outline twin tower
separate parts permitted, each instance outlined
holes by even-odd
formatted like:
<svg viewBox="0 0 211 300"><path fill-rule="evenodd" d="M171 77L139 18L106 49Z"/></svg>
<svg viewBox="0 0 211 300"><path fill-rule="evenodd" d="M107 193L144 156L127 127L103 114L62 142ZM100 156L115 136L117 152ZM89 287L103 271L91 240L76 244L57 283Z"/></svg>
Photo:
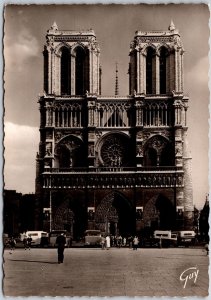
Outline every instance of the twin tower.
<svg viewBox="0 0 211 300"><path fill-rule="evenodd" d="M87 93L97 95L101 95L101 79L100 54L100 49L93 30L83 31L59 31L55 22L49 31L48 29L47 37L47 41L44 52L44 89L46 94L77 96ZM134 39L130 46L129 81L129 94L134 96L134 93L141 94L146 94L163 95L172 93L172 91L183 93L183 56L184 52L180 36L172 22L168 31L160 31L146 32L136 31Z"/></svg>
<svg viewBox="0 0 211 300"><path fill-rule="evenodd" d="M118 78L116 78L116 91L113 97L101 96L101 82L100 49L93 30L83 31L60 31L55 22L47 33L44 49L44 94L39 98L40 112L40 136L39 151L37 155L36 180L36 227L42 229L66 229L76 238L83 236L85 229L99 229L106 234L127 236L133 234L151 232L156 229L180 229L192 227L193 207L191 171L191 158L188 150L187 137L187 119L188 99L183 92L183 61L184 51L179 33L172 22L167 31L136 31L134 38L130 45L129 80L129 96L118 96ZM44 212L50 213L48 218Z"/></svg>

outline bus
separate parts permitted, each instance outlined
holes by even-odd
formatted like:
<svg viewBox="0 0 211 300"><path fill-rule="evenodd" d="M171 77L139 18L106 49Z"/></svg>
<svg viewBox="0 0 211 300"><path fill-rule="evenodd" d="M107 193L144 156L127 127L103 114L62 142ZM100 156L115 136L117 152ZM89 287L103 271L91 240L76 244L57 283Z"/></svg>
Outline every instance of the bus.
<svg viewBox="0 0 211 300"><path fill-rule="evenodd" d="M85 241L84 245L87 246L100 246L102 242L102 235L100 230L86 230L85 233Z"/></svg>
<svg viewBox="0 0 211 300"><path fill-rule="evenodd" d="M56 247L56 239L59 235L63 233L64 234L66 238L66 242L65 246L68 247L72 246L71 245L72 238L71 237L67 230L52 230L49 234L49 246L52 247Z"/></svg>

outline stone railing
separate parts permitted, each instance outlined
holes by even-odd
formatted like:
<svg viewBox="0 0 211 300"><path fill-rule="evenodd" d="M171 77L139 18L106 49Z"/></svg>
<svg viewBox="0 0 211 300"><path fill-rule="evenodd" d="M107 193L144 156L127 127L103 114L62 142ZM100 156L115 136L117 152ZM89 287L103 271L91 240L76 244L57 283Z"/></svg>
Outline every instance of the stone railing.
<svg viewBox="0 0 211 300"><path fill-rule="evenodd" d="M111 172L103 172L89 171L89 173L87 169L82 172L47 172L43 173L43 188L70 189L92 188L96 189L97 188L105 189L103 188L125 188L146 187L165 188L169 188L183 187L183 170L161 170L157 171L153 170L131 171Z"/></svg>

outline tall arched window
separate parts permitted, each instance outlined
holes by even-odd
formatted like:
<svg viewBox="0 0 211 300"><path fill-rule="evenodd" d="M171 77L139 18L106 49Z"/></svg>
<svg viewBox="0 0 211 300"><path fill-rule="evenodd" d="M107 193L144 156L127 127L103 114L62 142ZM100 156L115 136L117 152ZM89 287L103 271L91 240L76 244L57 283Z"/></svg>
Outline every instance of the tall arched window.
<svg viewBox="0 0 211 300"><path fill-rule="evenodd" d="M43 53L44 59L44 90L47 94L48 92L48 51L46 50L45 49Z"/></svg>
<svg viewBox="0 0 211 300"><path fill-rule="evenodd" d="M167 51L165 47L162 47L160 51L160 94L166 94L166 78L167 80L166 75L166 61Z"/></svg>
<svg viewBox="0 0 211 300"><path fill-rule="evenodd" d="M149 47L147 51L146 64L146 92L147 94L151 94L155 93L155 58L155 50L150 47Z"/></svg>
<svg viewBox="0 0 211 300"><path fill-rule="evenodd" d="M62 50L61 61L61 93L62 95L66 94L69 95L70 93L70 55L69 50L65 47L64 46Z"/></svg>
<svg viewBox="0 0 211 300"><path fill-rule="evenodd" d="M84 81L85 73L85 54L84 50L80 47L79 46L76 50L75 67L75 91L76 95L81 95L85 94L85 79Z"/></svg>

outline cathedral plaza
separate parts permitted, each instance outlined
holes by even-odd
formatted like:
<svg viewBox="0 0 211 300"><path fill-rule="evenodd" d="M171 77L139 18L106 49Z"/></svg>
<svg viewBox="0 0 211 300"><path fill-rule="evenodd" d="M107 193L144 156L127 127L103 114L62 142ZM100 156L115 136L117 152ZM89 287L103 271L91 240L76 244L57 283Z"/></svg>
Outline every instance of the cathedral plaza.
<svg viewBox="0 0 211 300"><path fill-rule="evenodd" d="M208 295L208 272L209 258L204 250L195 248L141 249L134 251L128 248L111 248L109 251L98 248L71 248L65 249L65 256L63 264L57 264L57 254L56 249L36 249L26 250L18 248L11 255L8 250L4 251L4 275L3 291L5 296L41 296L73 296L79 297L84 296L129 296L133 297L154 296L175 296L179 297L192 296L204 297ZM197 277L192 276L194 275L196 271ZM187 276L191 278L186 281Z"/></svg>
<svg viewBox="0 0 211 300"><path fill-rule="evenodd" d="M152 234L155 229L172 230L193 229L193 204L191 170L191 158L188 147L187 135L188 123L187 125L188 98L184 93L183 79L184 75L183 60L184 51L180 34L172 21L167 30L161 31L136 31L128 48L129 58L128 76L129 96L119 96L118 63L116 67L116 79L114 83L114 97L101 96L103 69L100 64L100 49L95 32L91 29L86 31L60 30L55 22L47 32L43 53L44 61L44 94L39 96L40 122L40 141L36 161L36 191L35 230L67 230L74 239L82 238L86 229L99 229L103 234L127 236L138 234Z"/></svg>

